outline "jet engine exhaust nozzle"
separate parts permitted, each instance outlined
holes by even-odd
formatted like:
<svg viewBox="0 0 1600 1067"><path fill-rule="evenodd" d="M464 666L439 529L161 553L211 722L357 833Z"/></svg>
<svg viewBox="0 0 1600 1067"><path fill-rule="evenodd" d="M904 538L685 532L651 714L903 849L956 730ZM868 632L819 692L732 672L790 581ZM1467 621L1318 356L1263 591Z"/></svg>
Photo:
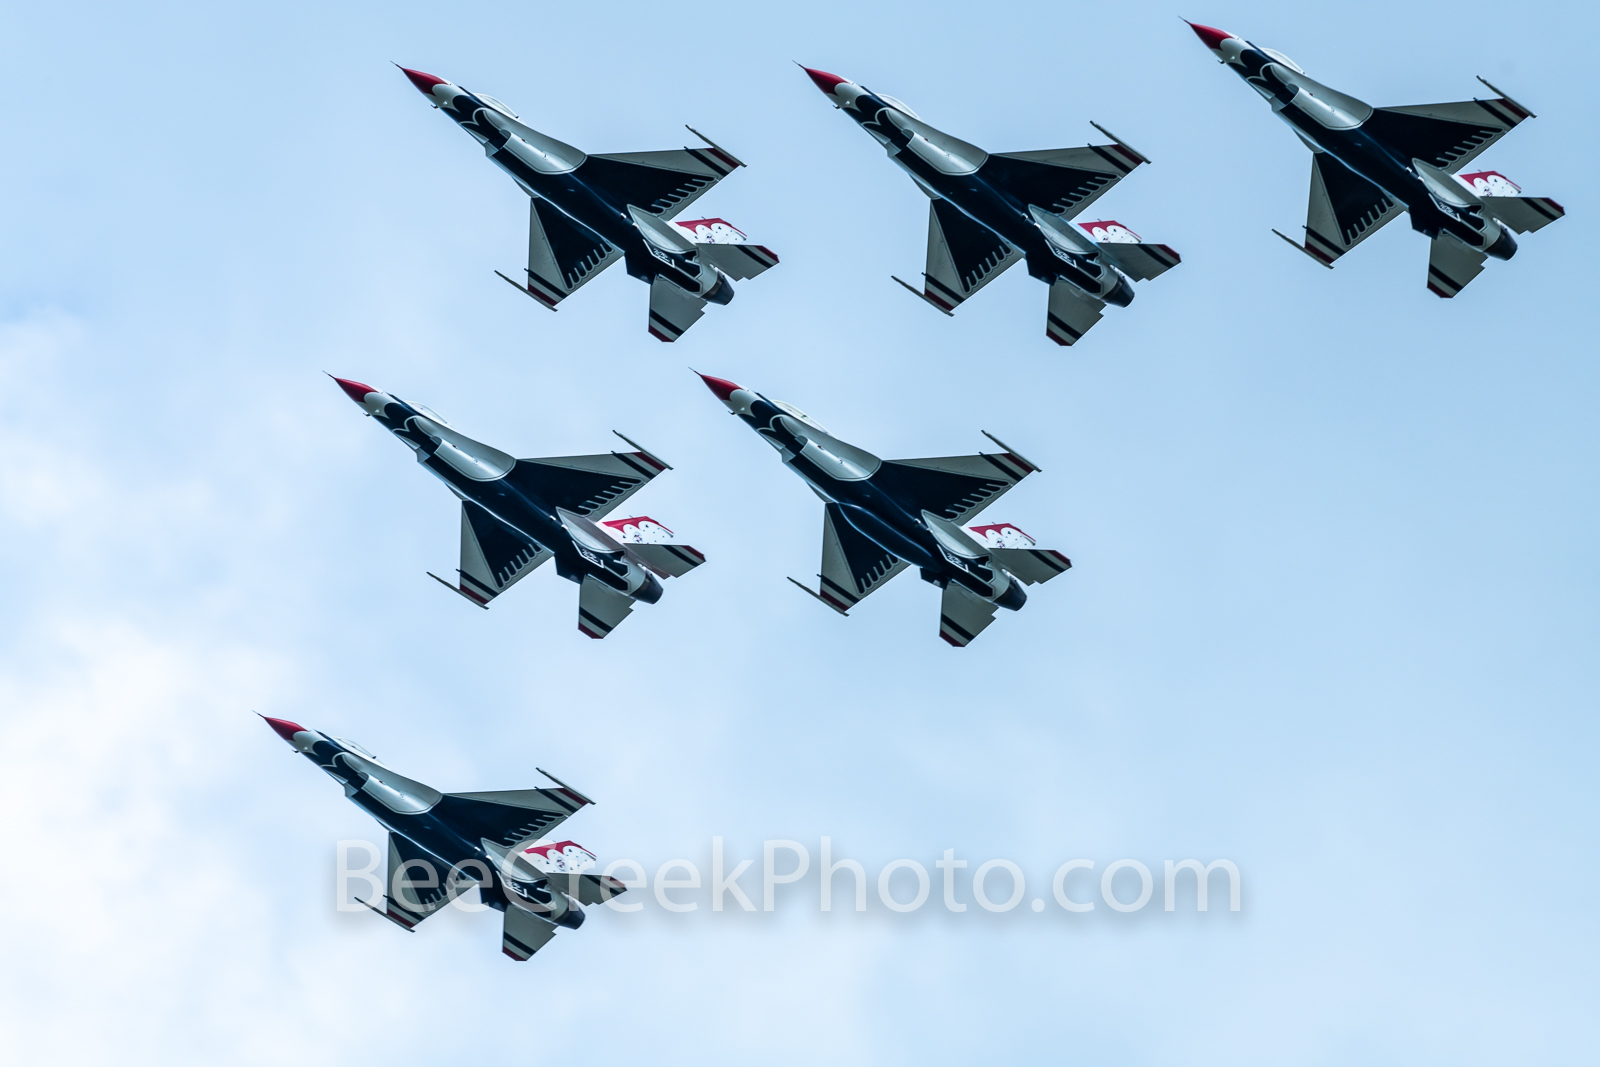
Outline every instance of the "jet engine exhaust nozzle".
<svg viewBox="0 0 1600 1067"><path fill-rule="evenodd" d="M656 604L663 594L663 587L655 575L647 573L643 584L631 594L635 600L648 604Z"/></svg>
<svg viewBox="0 0 1600 1067"><path fill-rule="evenodd" d="M1119 307L1128 307L1134 299L1135 291L1127 278L1119 274L1116 285L1103 298L1106 302Z"/></svg>
<svg viewBox="0 0 1600 1067"><path fill-rule="evenodd" d="M702 298L709 302L724 306L731 302L735 294L734 288L725 275L719 271L717 280L710 290L702 294Z"/></svg>
<svg viewBox="0 0 1600 1067"><path fill-rule="evenodd" d="M996 606L1013 611L1017 611L1026 603L1027 597L1020 582L1013 580L1004 593L995 600Z"/></svg>
<svg viewBox="0 0 1600 1067"><path fill-rule="evenodd" d="M1498 239L1484 249L1484 253L1488 256L1502 260L1509 260L1517 253L1518 246L1509 228L1502 228L1501 234Z"/></svg>

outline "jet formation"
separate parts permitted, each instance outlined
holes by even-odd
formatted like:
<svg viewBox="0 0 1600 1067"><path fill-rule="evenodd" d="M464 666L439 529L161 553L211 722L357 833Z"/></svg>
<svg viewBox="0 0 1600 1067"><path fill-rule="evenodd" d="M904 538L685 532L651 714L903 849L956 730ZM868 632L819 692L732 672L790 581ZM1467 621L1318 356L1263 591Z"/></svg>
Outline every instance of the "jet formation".
<svg viewBox="0 0 1600 1067"><path fill-rule="evenodd" d="M1157 277L1181 261L1170 246L1145 242L1119 221L1076 219L1148 158L1096 124L1111 143L995 155L930 125L902 102L820 69L802 68L819 90L877 142L931 200L926 267L921 288L893 279L947 315L1018 261L1049 287L1046 336L1071 346L1099 321L1106 305L1129 306L1136 283ZM1278 235L1326 267L1402 212L1431 243L1427 288L1452 298L1493 259L1510 260L1516 238L1564 216L1555 200L1527 196L1500 172L1463 168L1533 113L1487 82L1493 98L1378 109L1314 80L1285 55L1216 28L1190 23L1205 47L1263 97L1314 154L1304 241ZM789 580L842 616L909 566L941 592L939 637L956 647L968 645L1004 610L1024 608L1027 587L1063 575L1072 562L1007 522L977 522L980 512L1039 468L991 434L997 453L887 461L834 435L799 409L723 378L699 376L723 406L768 443L825 504L819 584ZM647 331L661 341L676 341L712 305L730 302L734 285L776 265L777 256L719 217L677 222L678 214L743 163L695 130L703 147L593 156L533 129L496 99L420 71L401 68L412 84L472 137L530 198L528 263L523 281L500 277L550 310L616 260L651 289ZM640 603L658 603L665 579L695 570L706 558L650 516L607 517L670 465L619 433L632 451L523 460L460 433L436 413L355 380L335 378L342 392L403 443L461 502L460 564L454 582L429 575L480 609L551 559L559 576L579 585L579 631L603 639ZM556 788L446 794L391 770L359 744L270 717L268 726L331 777L389 832L387 892L366 904L408 931L471 888L504 917L503 951L526 961L562 927L580 927L584 909L625 891L622 882L590 872L596 857L574 841L552 841L554 829L591 800L546 773Z"/></svg>
<svg viewBox="0 0 1600 1067"><path fill-rule="evenodd" d="M663 594L660 578L681 576L704 562L704 556L689 545L671 543L671 531L648 515L606 521L605 516L670 466L619 433L637 451L521 460L458 432L436 414L354 380L333 379L356 404L414 451L418 461L462 500L460 563L456 584L431 576L481 608L552 558L560 576L580 585L578 630L593 639L605 638L632 610L635 603L655 604Z"/></svg>
<svg viewBox="0 0 1600 1067"><path fill-rule="evenodd" d="M779 258L766 247L749 243L743 233L719 217L674 223L675 216L743 163L706 138L703 148L593 156L527 126L503 103L422 71L400 68L414 86L485 148L488 157L514 180L531 199L528 264L525 283L499 276L550 310L613 262L622 259L629 275L651 286L647 331L660 341L674 342L703 315L706 303L726 305L734 296L733 281L751 278L777 264Z"/></svg>
<svg viewBox="0 0 1600 1067"><path fill-rule="evenodd" d="M1112 144L995 155L931 126L900 101L833 74L805 67L801 68L832 103L874 138L931 200L924 284L920 289L894 279L946 315L1018 261L1025 261L1029 275L1049 285L1046 336L1064 347L1076 343L1100 318L1106 303L1126 308L1135 297L1131 281L1155 278L1181 261L1167 245L1146 243L1117 220L1073 224L1078 215L1148 158L1097 125Z"/></svg>
<svg viewBox="0 0 1600 1067"><path fill-rule="evenodd" d="M343 787L348 798L388 830L388 867L382 908L370 901L361 901L408 932L471 888L478 888L481 903L503 914L503 952L516 961L526 961L562 928L578 929L586 919L582 906L603 903L627 890L617 879L587 872L596 863L594 855L571 840L544 844L557 826L592 801L544 771L557 788L446 794L394 771L357 743L321 733L288 720L262 716L274 732Z"/></svg>
<svg viewBox="0 0 1600 1067"><path fill-rule="evenodd" d="M1565 214L1563 207L1548 198L1520 196L1520 188L1496 171L1458 172L1533 113L1479 77L1495 98L1379 109L1312 79L1287 56L1217 28L1191 23L1192 30L1212 53L1256 91L1314 153L1304 242L1277 234L1326 267L1398 215L1407 213L1413 229L1431 239L1427 286L1436 296L1452 298L1482 271L1487 258L1509 260L1519 247L1512 234L1537 230Z"/></svg>
<svg viewBox="0 0 1600 1067"><path fill-rule="evenodd" d="M789 579L842 616L908 566L916 565L922 579L943 589L939 635L950 645L963 648L991 623L998 608L1018 611L1028 599L1021 585L1045 582L1070 569L1070 560L1059 552L1035 548L1035 541L1009 522L962 526L1037 468L990 434L1002 453L887 461L834 436L799 409L720 378L700 375L705 384L729 410L779 452L783 462L825 501L822 559L818 590Z"/></svg>

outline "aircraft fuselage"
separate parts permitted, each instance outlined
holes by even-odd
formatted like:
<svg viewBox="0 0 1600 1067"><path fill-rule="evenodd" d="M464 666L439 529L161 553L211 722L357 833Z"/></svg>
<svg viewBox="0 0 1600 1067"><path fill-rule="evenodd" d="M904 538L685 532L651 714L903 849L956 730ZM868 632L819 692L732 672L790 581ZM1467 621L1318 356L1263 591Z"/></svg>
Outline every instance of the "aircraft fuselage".
<svg viewBox="0 0 1600 1067"><path fill-rule="evenodd" d="M1095 298L1124 306L1132 300L1132 290L1114 269L1089 252L1070 251L1048 240L1029 210L1030 206L983 177L980 169L989 154L939 131L871 92L864 90L841 109L885 148L891 158L930 196L944 199L964 215L1005 240L1024 255L1030 275L1047 283L1066 281Z"/></svg>
<svg viewBox="0 0 1600 1067"><path fill-rule="evenodd" d="M986 599L994 599L995 570L985 562L963 559L944 550L914 504L885 489L874 477L882 462L877 457L798 420L760 396L739 417L782 454L783 461L823 499L838 506L841 516L853 529L891 555L917 567L923 580L942 588L954 581ZM999 602L1004 606L1018 608L1026 597L1018 584L1012 582Z"/></svg>
<svg viewBox="0 0 1600 1067"><path fill-rule="evenodd" d="M705 296L705 288L715 288L715 279L703 277L710 268L690 253L665 249L646 238L624 203L618 203L602 189L585 181L576 171L587 157L583 152L522 126L470 92L459 88L438 106L483 147L490 159L516 181L528 195L544 199L574 222L587 229L622 252L628 274L648 283L661 276L689 293Z"/></svg>
<svg viewBox="0 0 1600 1067"><path fill-rule="evenodd" d="M519 486L506 477L517 461L512 457L452 430L391 395L374 417L417 453L419 462L463 500L473 502L552 553L558 575L578 583L591 576L614 590L650 603L659 598L661 590L653 576L645 576L641 587L636 568L625 560L593 552L578 543L559 516L555 507L532 491Z"/></svg>
<svg viewBox="0 0 1600 1067"><path fill-rule="evenodd" d="M1268 102L1275 112L1315 151L1325 152L1406 207L1412 228L1432 238L1446 231L1468 245L1496 258L1509 259L1517 247L1510 234L1473 207L1450 204L1430 190L1416 164L1405 152L1375 135L1366 126L1374 110L1364 102L1331 89L1294 70L1251 45L1227 64Z"/></svg>

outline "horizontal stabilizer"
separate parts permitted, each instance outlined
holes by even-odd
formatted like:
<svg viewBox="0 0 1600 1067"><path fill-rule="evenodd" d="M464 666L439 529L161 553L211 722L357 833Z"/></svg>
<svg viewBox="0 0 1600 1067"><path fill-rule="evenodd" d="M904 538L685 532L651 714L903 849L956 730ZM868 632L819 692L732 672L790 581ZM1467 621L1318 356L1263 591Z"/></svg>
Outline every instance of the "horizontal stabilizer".
<svg viewBox="0 0 1600 1067"><path fill-rule="evenodd" d="M524 962L551 940L557 930L554 924L516 905L509 905L505 908L503 932L503 953L516 961Z"/></svg>
<svg viewBox="0 0 1600 1067"><path fill-rule="evenodd" d="M955 582L951 582L944 588L941 606L940 636L948 643L956 647L965 647L992 622L997 609L995 604L978 596Z"/></svg>
<svg viewBox="0 0 1600 1067"><path fill-rule="evenodd" d="M1047 337L1059 345L1072 346L1100 320L1104 307L1104 302L1092 297L1069 282L1057 281L1050 286L1047 310Z"/></svg>
<svg viewBox="0 0 1600 1067"><path fill-rule="evenodd" d="M1021 581L1029 585L1045 582L1071 568L1071 561L1058 551L1038 548L1032 538L1013 524L1005 523L992 523L967 528L989 551L994 561Z"/></svg>
<svg viewBox="0 0 1600 1067"><path fill-rule="evenodd" d="M651 284L647 331L658 340L669 343L675 341L703 316L706 301L685 291L658 275Z"/></svg>
<svg viewBox="0 0 1600 1067"><path fill-rule="evenodd" d="M1565 210L1560 204L1548 198L1523 197L1483 196L1482 201L1486 208L1508 227L1518 233L1535 231L1564 216Z"/></svg>
<svg viewBox="0 0 1600 1067"><path fill-rule="evenodd" d="M1102 246L1102 253L1122 271L1135 281L1145 281L1156 277L1182 262L1177 252L1165 244L1135 243L1130 244L1111 244Z"/></svg>
<svg viewBox="0 0 1600 1067"><path fill-rule="evenodd" d="M686 232L697 246L696 252L699 259L716 267L734 280L745 280L756 276L780 262L777 255L764 246L751 243L743 232L721 218L709 218L674 223Z"/></svg>
<svg viewBox="0 0 1600 1067"><path fill-rule="evenodd" d="M1427 288L1442 298L1452 298L1482 271L1486 256L1481 251L1474 249L1447 233L1442 233L1431 243Z"/></svg>
<svg viewBox="0 0 1600 1067"><path fill-rule="evenodd" d="M650 570L663 577L675 577L682 576L705 562L704 555L688 544L664 544L627 545L626 554L637 560Z"/></svg>
<svg viewBox="0 0 1600 1067"><path fill-rule="evenodd" d="M632 611L634 602L632 598L607 586L591 576L586 576L580 586L579 619L578 627L587 637L603 640Z"/></svg>
<svg viewBox="0 0 1600 1067"><path fill-rule="evenodd" d="M673 532L658 521L645 515L601 522L610 536L623 545L626 553L638 562L663 577L674 577L682 575L705 561L705 556L693 547L675 542Z"/></svg>
<svg viewBox="0 0 1600 1067"><path fill-rule="evenodd" d="M1564 216L1565 210L1560 204L1548 198L1522 196L1520 187L1496 170L1457 174L1456 179L1469 189L1484 206L1503 223L1518 233L1535 231Z"/></svg>
<svg viewBox="0 0 1600 1067"><path fill-rule="evenodd" d="M993 561L1027 585L1046 582L1071 568L1071 560L1058 551L1041 549L1012 549L999 548L990 550Z"/></svg>
<svg viewBox="0 0 1600 1067"><path fill-rule="evenodd" d="M606 875L582 873L575 880L576 896L580 903L587 905L603 904L627 891L627 886L617 879Z"/></svg>
<svg viewBox="0 0 1600 1067"><path fill-rule="evenodd" d="M1140 237L1121 223L1112 219L1078 224L1101 248L1101 253L1123 272L1136 281L1150 280L1181 262L1181 258L1173 249L1163 244L1144 243Z"/></svg>

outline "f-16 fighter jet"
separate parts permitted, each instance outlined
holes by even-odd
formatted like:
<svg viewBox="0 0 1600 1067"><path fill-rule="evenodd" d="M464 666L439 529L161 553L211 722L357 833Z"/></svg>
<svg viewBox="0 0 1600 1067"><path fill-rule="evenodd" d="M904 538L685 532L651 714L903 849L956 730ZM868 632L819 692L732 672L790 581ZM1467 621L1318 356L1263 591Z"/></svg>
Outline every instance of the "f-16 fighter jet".
<svg viewBox="0 0 1600 1067"><path fill-rule="evenodd" d="M1553 199L1520 196L1521 189L1496 171L1458 172L1532 113L1486 81L1478 79L1496 95L1490 99L1377 109L1311 79L1288 57L1216 28L1189 24L1206 47L1258 92L1314 153L1309 204L1303 244L1275 233L1326 267L1400 213L1408 211L1412 228L1432 239L1427 288L1441 298L1451 298L1480 273L1487 257L1509 260L1518 246L1512 234L1537 230L1565 214Z"/></svg>
<svg viewBox="0 0 1600 1067"><path fill-rule="evenodd" d="M543 771L559 788L446 794L393 771L357 743L308 729L292 721L263 717L269 726L295 749L343 786L346 796L389 831L386 891L382 909L367 900L362 902L408 931L467 891L478 887L482 904L504 913L503 951L514 960L525 961L553 937L558 926L576 930L586 919L581 906L602 903L627 890L621 881L587 871L596 861L592 853L571 841L549 842L553 830L579 809L594 802Z"/></svg>
<svg viewBox="0 0 1600 1067"><path fill-rule="evenodd" d="M524 285L499 276L550 310L618 258L624 260L628 274L651 285L648 332L659 340L672 343L702 316L706 303L727 304L733 297L732 281L752 278L779 262L772 250L747 242L744 234L720 218L675 223L670 220L742 163L694 130L707 147L668 151L591 155L528 127L505 104L427 73L401 68L412 84L483 146L488 156L532 198L529 233L529 258Z"/></svg>
<svg viewBox="0 0 1600 1067"><path fill-rule="evenodd" d="M943 589L940 636L952 646L964 647L992 622L997 607L1019 610L1027 599L1021 585L1048 581L1072 566L1069 559L1057 551L1035 548L1035 542L1015 526L1004 522L962 527L980 511L1037 468L987 432L1004 451L994 454L887 461L835 437L798 409L720 378L700 375L705 384L736 415L781 453L783 461L826 502L819 590L789 579L842 615L909 565L917 566L923 579Z"/></svg>
<svg viewBox="0 0 1600 1067"><path fill-rule="evenodd" d="M456 585L432 576L480 608L553 557L559 576L580 584L578 629L591 638L605 638L631 611L636 601L654 605L663 593L659 578L680 576L704 562L704 555L688 545L672 543L672 531L647 516L608 520L604 517L669 465L618 433L638 451L522 460L454 431L439 415L353 380L333 379L348 396L415 452L418 460L462 500L460 564Z"/></svg>
<svg viewBox="0 0 1600 1067"><path fill-rule="evenodd" d="M1148 280L1177 265L1181 258L1167 245L1146 243L1121 223L1111 220L1072 224L1082 211L1147 159L1098 125L1113 144L994 155L930 126L902 102L830 73L802 67L818 88L878 142L932 200L924 285L920 290L894 278L946 315L1017 261L1025 260L1030 275L1050 285L1046 335L1060 345L1072 346L1098 321L1106 303L1126 307L1135 296L1130 280Z"/></svg>

